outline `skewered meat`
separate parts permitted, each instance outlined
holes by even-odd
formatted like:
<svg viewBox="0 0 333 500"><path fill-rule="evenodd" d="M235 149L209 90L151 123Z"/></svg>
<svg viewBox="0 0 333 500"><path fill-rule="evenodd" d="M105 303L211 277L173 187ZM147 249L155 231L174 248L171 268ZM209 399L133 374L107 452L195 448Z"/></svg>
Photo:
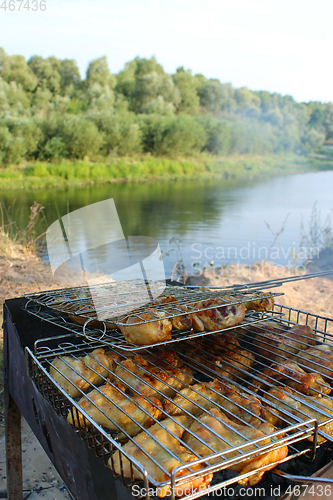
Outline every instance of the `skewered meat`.
<svg viewBox="0 0 333 500"><path fill-rule="evenodd" d="M93 351L89 354L83 357L78 358L66 356L58 357L53 360L50 366L50 374L55 381L73 398L81 396L83 392L87 390L90 385L99 385L103 383L105 378L111 375L115 368L115 361L119 361L119 356L111 352L106 352L101 347ZM68 381L65 377L69 379Z"/></svg>
<svg viewBox="0 0 333 500"><path fill-rule="evenodd" d="M247 425L240 425L227 418L225 414L216 408L208 408L211 415L206 413L197 420L192 423L189 430L207 444L205 445L187 431L182 439L192 450L204 457L235 447L239 446L248 441L260 438L275 431L274 426L265 422L256 428L251 427ZM282 460L288 453L288 447L284 446L268 452L260 456L252 458L230 467L229 468L240 473L249 472L255 470L259 467L267 465L266 471L273 467L275 460ZM245 484L254 485L260 481L264 472L261 471L241 483ZM241 449L245 453L255 449L255 445L250 444ZM227 459L234 457L241 456L238 450L226 455ZM213 463L223 462L224 458L218 457L208 461ZM269 444L272 440L268 438L260 442L261 446Z"/></svg>
<svg viewBox="0 0 333 500"><path fill-rule="evenodd" d="M245 422L257 426L261 424L262 420L266 420L276 425L280 420L278 416L269 411L269 408L264 407L261 403L259 399L254 396L242 393L233 386L227 384L223 384L217 380L207 383L199 383L183 389L175 397L172 402L168 400L164 400L164 410L171 415L179 415L185 413L189 413L193 415L198 415L205 409L215 406L214 403L221 409L229 414L231 419L239 423Z"/></svg>
<svg viewBox="0 0 333 500"><path fill-rule="evenodd" d="M161 415L163 407L161 403L155 397L148 400L141 396L135 396L132 398L124 393L124 391L108 383L98 388L93 390L86 396L82 397L78 404L96 423L111 430L118 430L119 427L133 437L142 430L138 424L144 427L148 427L154 424L153 418L158 419ZM73 410L73 415L70 411L67 417L67 421L77 427L84 426L84 419L81 413L76 414L75 410ZM86 419L86 425L90 427L90 422ZM132 417L127 416L122 410ZM117 408L116 403L121 409Z"/></svg>
<svg viewBox="0 0 333 500"><path fill-rule="evenodd" d="M332 347L326 344L322 344L298 353L291 359L299 363L303 367L312 371L321 373L323 375L328 377L333 378L333 345Z"/></svg>
<svg viewBox="0 0 333 500"><path fill-rule="evenodd" d="M267 398L269 400L280 408L281 415L285 420L284 410L296 416L303 421L308 417L309 419L313 418L318 420L318 422L323 422L331 418L333 414L333 399L328 397L316 396L312 397L298 394L297 392L287 387L277 387L269 390ZM323 426L320 427L320 430L333 437L333 421ZM318 442L321 443L326 440L322 437L318 435ZM317 411L308 405L319 409ZM322 415L324 411L329 415Z"/></svg>
<svg viewBox="0 0 333 500"><path fill-rule="evenodd" d="M265 387L268 385L279 385L282 381L287 385L307 395L315 395L319 393L328 394L332 391L329 383L324 380L320 374L316 373L306 373L295 361L289 360L281 364L277 365L272 365L272 367L263 370L260 381L254 381L253 385L259 388Z"/></svg>
<svg viewBox="0 0 333 500"><path fill-rule="evenodd" d="M164 352L159 354L142 357L143 356L136 355L132 358L122 361L117 367L114 374L120 378L120 382L125 384L131 391L134 395L139 393L147 397L153 396L162 399L164 395L171 397L175 394L175 390L180 390L186 385L191 383L192 379L191 371L188 367L184 366L180 358L171 352ZM163 394L158 394L157 390Z"/></svg>
<svg viewBox="0 0 333 500"><path fill-rule="evenodd" d="M163 420L161 424L157 423L148 429L149 433L142 432L131 441L127 443L122 447L123 451L140 462L153 480L160 483L170 480L173 469L183 464L190 463L198 458L179 442L185 430L189 426L192 419L184 416L175 417L175 421L170 419ZM203 490L212 481L213 474L206 474L201 477L190 480L184 484L176 485L177 496L183 496L188 491L195 492L199 490ZM109 466L114 468L116 473L120 474L122 468L124 477L132 477L132 470L129 460L124 456L120 457L119 451L116 451L109 460ZM170 493L170 485L157 487L157 496L164 497ZM142 474L133 466L133 474L135 479L142 479ZM184 469L176 476L179 477L189 473L189 469ZM201 469L200 465L190 466L193 471ZM154 435L154 440L149 434ZM157 463L153 462L152 457Z"/></svg>
<svg viewBox="0 0 333 500"><path fill-rule="evenodd" d="M259 329L259 333L255 337L253 343L255 346L258 353L259 354L266 359L274 361L279 363L284 361L300 350L303 350L316 344L316 336L311 328L307 325L296 325L287 331L284 326L276 322L267 322Z"/></svg>

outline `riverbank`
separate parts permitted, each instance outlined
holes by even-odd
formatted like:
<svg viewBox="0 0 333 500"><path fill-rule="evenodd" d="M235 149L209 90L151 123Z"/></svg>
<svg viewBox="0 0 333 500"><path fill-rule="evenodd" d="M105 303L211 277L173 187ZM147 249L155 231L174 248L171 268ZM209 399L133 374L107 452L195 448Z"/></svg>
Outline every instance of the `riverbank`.
<svg viewBox="0 0 333 500"><path fill-rule="evenodd" d="M43 189L53 187L60 187L79 186L125 182L142 182L162 180L196 179L221 178L227 180L253 179L272 176L279 176L305 172L312 170L318 170L333 169L333 161L291 154L286 155L238 156L219 158L206 155L202 155L192 159L176 159L158 158L147 155L131 158L114 159L108 163L94 163L86 161L78 161L74 162L64 161L58 163L36 162L20 165L14 165L0 168L0 189L18 190L23 189Z"/></svg>

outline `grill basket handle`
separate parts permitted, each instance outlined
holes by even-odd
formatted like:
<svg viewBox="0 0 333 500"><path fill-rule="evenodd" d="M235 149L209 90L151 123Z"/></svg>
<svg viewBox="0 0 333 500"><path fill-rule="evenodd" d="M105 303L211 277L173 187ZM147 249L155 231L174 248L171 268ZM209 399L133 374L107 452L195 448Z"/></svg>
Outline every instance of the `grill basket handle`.
<svg viewBox="0 0 333 500"><path fill-rule="evenodd" d="M333 485L333 479L329 478L321 477L310 476L290 475L275 468L271 470L271 472L284 478L285 479L295 482L300 483L306 484L307 483L311 484L315 483L316 484L320 483Z"/></svg>

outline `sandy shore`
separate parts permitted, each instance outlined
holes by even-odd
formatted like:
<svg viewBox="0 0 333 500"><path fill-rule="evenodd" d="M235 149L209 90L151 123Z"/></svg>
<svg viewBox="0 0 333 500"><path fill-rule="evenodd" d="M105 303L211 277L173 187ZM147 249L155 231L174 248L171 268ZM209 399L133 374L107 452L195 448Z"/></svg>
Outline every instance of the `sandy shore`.
<svg viewBox="0 0 333 500"><path fill-rule="evenodd" d="M54 280L50 268L41 262L39 258L26 252L21 248L13 247L10 252L0 255L0 298L1 302L8 298L17 297L23 294L54 288L62 286ZM70 498L59 476L29 428L24 421L22 427L24 490L24 498L34 499L42 497L49 500L61 500ZM317 314L333 317L333 281L331 276L289 283L278 289L285 294L277 298L277 302ZM292 272L268 263L260 263L250 266L230 266L223 270L210 270L190 279L188 283L197 284L210 284L221 286L265 280L275 278L284 278L290 276ZM0 493L4 493L6 488L4 428L3 416L0 412ZM330 256L324 255L325 268L333 268L333 251ZM309 270L321 270L321 265L318 260L316 267ZM2 343L2 330L0 336L0 348Z"/></svg>

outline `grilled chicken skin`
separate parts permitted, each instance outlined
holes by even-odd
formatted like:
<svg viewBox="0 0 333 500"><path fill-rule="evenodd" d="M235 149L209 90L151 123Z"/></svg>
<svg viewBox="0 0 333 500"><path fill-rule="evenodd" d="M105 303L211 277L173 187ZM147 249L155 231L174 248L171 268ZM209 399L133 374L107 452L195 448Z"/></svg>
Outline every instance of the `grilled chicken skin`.
<svg viewBox="0 0 333 500"><path fill-rule="evenodd" d="M186 385L191 383L192 379L191 371L188 367L183 365L183 363L179 357L170 352L162 352L164 353L144 357L137 355L121 362L117 367L114 374L120 378L120 382L125 384L134 396L138 393L147 397L153 396L163 400L163 395L171 397L174 395L176 390L180 390Z"/></svg>
<svg viewBox="0 0 333 500"><path fill-rule="evenodd" d="M108 383L93 390L81 399L78 404L96 423L110 430L122 430L132 436L134 436L142 430L138 424L144 427L150 427L154 422L153 418L158 419L161 415L163 407L161 403L155 397L148 400L141 396L130 397L122 390ZM84 419L81 413L76 414L75 410L73 410L73 415L70 411L67 417L67 421L76 426L90 426L90 422Z"/></svg>
<svg viewBox="0 0 333 500"><path fill-rule="evenodd" d="M149 345L166 341L171 340L171 329L179 330L193 328L197 331L212 331L234 326L241 322L244 318L247 309L245 305L237 303L237 299L233 297L223 298L225 302L231 302L231 305L221 305L221 298L215 298L193 303L189 305L177 305L177 309L185 312L181 314L172 313L172 304L177 300L172 296L166 296L153 300L150 305L156 307L148 307L145 312L133 313L126 318L123 325L119 324L119 328L127 341L137 345ZM158 306L166 304L165 311L160 310ZM193 308L200 311L192 313ZM145 321L145 323L137 324L141 321ZM170 310L167 308L170 303Z"/></svg>
<svg viewBox="0 0 333 500"><path fill-rule="evenodd" d="M316 344L316 336L311 328L307 325L295 325L289 330L285 328L285 326L275 322L267 322L261 326L253 328L258 332L255 336L253 343L259 355L260 355L265 359L280 363L295 354L300 350L304 350Z"/></svg>
<svg viewBox="0 0 333 500"><path fill-rule="evenodd" d="M333 378L333 345L332 347L326 344L318 345L314 347L300 352L295 355L292 360L298 363L301 367L306 369L312 372L317 372L327 377Z"/></svg>
<svg viewBox="0 0 333 500"><path fill-rule="evenodd" d="M190 424L192 419L185 416L177 416L175 420L167 419L159 423L154 425L148 429L149 433L142 432L131 441L127 443L122 447L123 451L140 462L153 480L161 483L169 480L173 469L185 463L190 463L198 458L179 442L185 430ZM177 496L183 496L186 491L195 492L202 489L210 484L213 474L205 474L180 485L176 485ZM116 451L109 460L109 466L114 468L117 474L121 474L121 463L124 477L132 477L132 470L129 460L122 455L121 462L119 451ZM157 487L157 495L163 498L170 493L170 485ZM133 466L134 479L142 479L142 474ZM179 477L189 473L189 469L184 469L176 476ZM191 470L195 471L201 469L200 465L191 466ZM149 434L154 436L154 440ZM152 457L157 463L153 462Z"/></svg>
<svg viewBox="0 0 333 500"><path fill-rule="evenodd" d="M240 425L227 418L225 414L216 408L209 408L210 414L204 414L191 424L189 430L192 434L186 431L183 440L190 448L204 457L235 447L242 445L248 441L263 437L274 432L275 428L271 424L265 423L259 425L257 429L246 425ZM229 467L231 470L235 470L241 474L255 470L259 467L266 466L265 472L274 466L275 460L282 460L288 453L288 447L284 446L258 456ZM241 482L244 484L255 485L260 481L265 471L261 471ZM208 460L212 464L225 461L225 459L219 457ZM250 444L242 449L245 453L255 449L255 445ZM261 446L269 444L272 440L268 438L260 442ZM239 452L235 451L226 456L230 458L239 456ZM200 442L195 436L201 439Z"/></svg>
<svg viewBox="0 0 333 500"><path fill-rule="evenodd" d="M305 395L301 395L297 392L287 387L274 387L268 391L267 399L279 407L282 418L291 420L290 418L285 412L296 416L303 421L309 418L309 419L313 418L321 422L331 419L333 415L333 399L328 397L316 396L311 397ZM319 428L320 430L333 437L333 421ZM318 443L324 442L325 438L318 436ZM313 440L311 436L309 440ZM313 408L314 406L317 410Z"/></svg>
<svg viewBox="0 0 333 500"><path fill-rule="evenodd" d="M248 423L257 426L265 420L276 425L281 421L278 416L271 412L269 408L262 405L259 399L254 396L242 393L233 386L215 380L208 383L199 383L183 389L174 397L173 402L165 400L163 404L165 412L171 415L189 414L197 415L203 412L204 409L217 406L223 411L228 413L230 419L239 423Z"/></svg>
<svg viewBox="0 0 333 500"><path fill-rule="evenodd" d="M283 382L290 387L295 389L307 395L317 395L318 393L329 394L331 391L331 387L328 382L327 383L319 373L306 373L295 361L289 360L286 362L266 368L261 375L261 381L256 380L253 383L258 389L272 385L278 385Z"/></svg>
<svg viewBox="0 0 333 500"><path fill-rule="evenodd" d="M119 356L111 352L106 352L101 347L93 351L89 354L83 357L78 358L67 356L58 357L53 360L50 366L50 374L55 381L62 387L67 394L74 398L78 397L92 385L99 385L103 383L105 378L111 375L115 368L115 361L119 361ZM69 379L68 381L65 377Z"/></svg>
<svg viewBox="0 0 333 500"><path fill-rule="evenodd" d="M255 357L249 350L242 349L237 339L231 335L225 334L217 334L211 337L209 337L205 340L201 340L191 344L185 344L184 353L191 356L192 359L201 363L199 364L205 364L207 359L207 366L226 378L233 381L237 381L240 377L244 377L244 372L250 372L255 362Z"/></svg>

